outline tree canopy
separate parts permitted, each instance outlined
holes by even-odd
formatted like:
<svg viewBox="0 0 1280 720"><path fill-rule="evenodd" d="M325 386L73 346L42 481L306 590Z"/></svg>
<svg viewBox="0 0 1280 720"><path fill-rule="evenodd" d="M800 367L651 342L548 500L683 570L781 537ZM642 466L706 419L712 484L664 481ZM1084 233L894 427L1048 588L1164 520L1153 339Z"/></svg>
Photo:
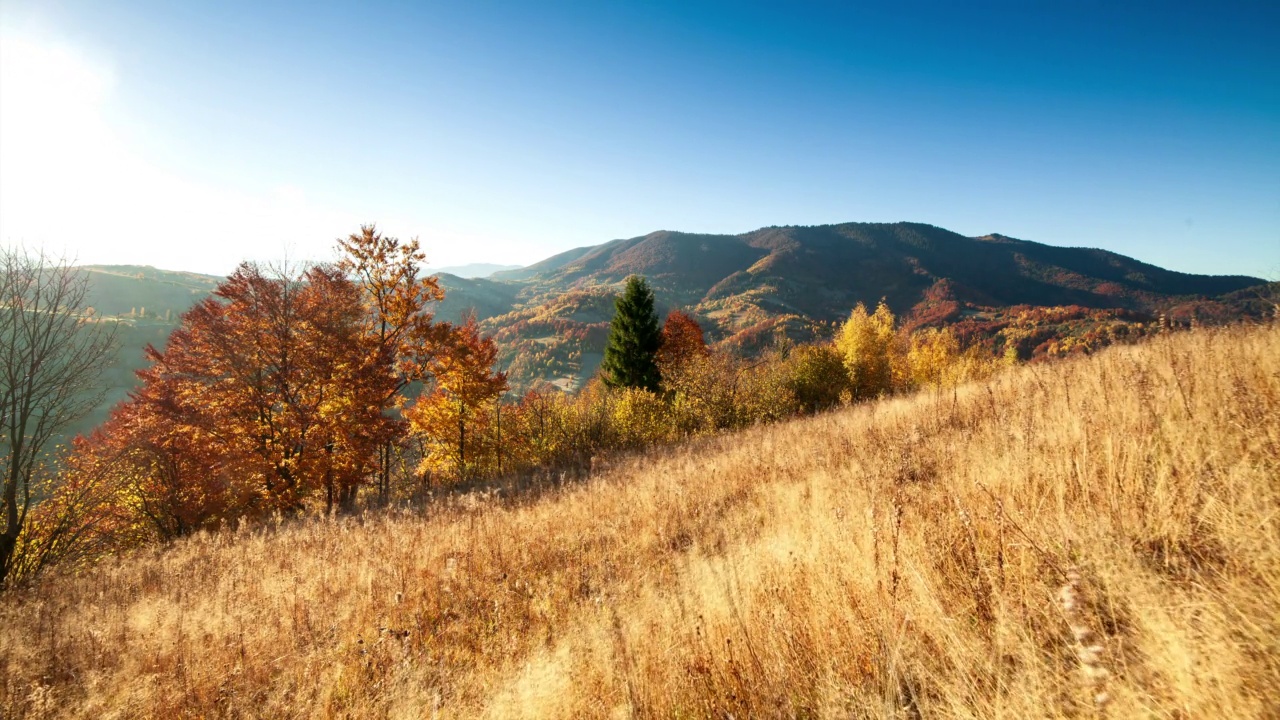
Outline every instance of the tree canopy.
<svg viewBox="0 0 1280 720"><path fill-rule="evenodd" d="M607 386L641 388L654 392L658 390L661 378L657 362L657 354L661 344L661 335L658 318L654 308L654 295L646 280L642 276L634 275L628 278L623 292L615 302L615 314L611 322L602 367L602 377Z"/></svg>
<svg viewBox="0 0 1280 720"><path fill-rule="evenodd" d="M664 379L669 369L678 366L695 358L708 356L709 352L702 328L692 316L682 310L671 310L664 322L661 334L661 343L656 357Z"/></svg>
<svg viewBox="0 0 1280 720"><path fill-rule="evenodd" d="M492 370L497 349L472 320L460 325L435 321L428 305L443 296L434 279L417 276L422 255L415 240L404 244L367 226L340 243L338 263L313 265L298 272L244 263L206 299L184 314L162 350L148 346L149 367L138 372L141 384L98 431L77 442L70 465L76 480L69 489L91 482L103 490L94 492L145 536L164 540L236 518L280 511L351 509L361 488L373 486L384 500L393 464L413 469L416 447L454 459L460 477L471 452L470 436L489 416L478 409L506 389L505 376ZM59 493L48 506L56 509L82 496Z"/></svg>
<svg viewBox="0 0 1280 720"><path fill-rule="evenodd" d="M868 313L865 304L858 303L840 330L835 342L836 348L843 357L853 395L858 399L875 397L892 391L895 384L894 369L897 364L898 344L895 326L895 318L885 302L881 300L874 313Z"/></svg>

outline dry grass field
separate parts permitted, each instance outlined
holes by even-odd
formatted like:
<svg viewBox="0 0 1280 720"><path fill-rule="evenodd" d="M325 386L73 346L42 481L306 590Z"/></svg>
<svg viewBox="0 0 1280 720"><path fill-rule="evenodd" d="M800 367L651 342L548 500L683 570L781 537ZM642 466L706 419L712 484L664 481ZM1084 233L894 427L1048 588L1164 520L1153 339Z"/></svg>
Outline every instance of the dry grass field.
<svg viewBox="0 0 1280 720"><path fill-rule="evenodd" d="M445 496L420 509L202 535L0 597L0 717L257 717L1052 718L1057 717L1280 718L1280 327L1183 332L1071 362L1023 367L959 390L904 397L618 460L587 478L529 491Z"/></svg>

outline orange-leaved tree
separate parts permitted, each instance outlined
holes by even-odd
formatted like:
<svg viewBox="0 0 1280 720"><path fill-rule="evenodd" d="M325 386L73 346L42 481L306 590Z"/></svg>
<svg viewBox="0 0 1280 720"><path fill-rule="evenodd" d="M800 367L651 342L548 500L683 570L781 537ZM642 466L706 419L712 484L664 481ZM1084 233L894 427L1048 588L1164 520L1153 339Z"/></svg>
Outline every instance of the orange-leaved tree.
<svg viewBox="0 0 1280 720"><path fill-rule="evenodd" d="M360 289L365 311L362 333L373 343L381 369L392 379L381 402L386 421L395 428L378 447L375 467L377 492L384 502L390 493L391 475L397 438L403 437L406 429L401 417L407 398L405 391L411 384L429 380L431 362L448 337L448 327L434 322L428 307L445 296L434 276L420 276L420 265L425 258L416 239L405 242L378 232L375 225L364 225L359 232L338 241L340 256L338 266Z"/></svg>
<svg viewBox="0 0 1280 720"><path fill-rule="evenodd" d="M489 409L508 388L505 374L492 371L497 355L497 347L491 338L482 336L474 315L469 315L462 325L454 326L441 323L440 327L448 330L443 343L429 363L432 385L407 411L411 429L423 442L424 449L420 472L447 475L454 472L458 482L468 478L468 470L487 454L496 455L497 448L483 448L489 425L498 417Z"/></svg>
<svg viewBox="0 0 1280 720"><path fill-rule="evenodd" d="M132 393L130 400L115 407L105 423L87 436L77 437L47 498L34 509L28 557L32 572L56 563L66 566L90 563L105 555L150 541L169 540L202 528L211 528L250 509L256 490L244 481L233 458L219 455L195 425L171 421L175 409L172 383L147 383Z"/></svg>
<svg viewBox="0 0 1280 720"><path fill-rule="evenodd" d="M353 506L359 488L375 478L385 492L393 447L400 447L411 425L401 411L413 410L417 437L433 445L450 447L462 477L473 460L472 436L481 440L490 414L480 410L507 389L504 375L492 373L497 348L480 334L474 318L459 326L434 322L427 305L443 297L434 278L418 278L419 245L384 237L369 226L340 245L346 256L338 263L291 271L244 263L203 301L185 313L163 349L146 348L151 365L138 373L141 384L100 430L78 442L67 471L76 478L65 486L77 490L51 504L42 523L62 522L59 507L79 508L90 502L104 505L94 526L111 529L116 538L96 546L172 538L243 516L321 506L326 512ZM423 383L424 393L413 393L414 383Z"/></svg>
<svg viewBox="0 0 1280 720"><path fill-rule="evenodd" d="M78 438L67 472L83 482L93 479L109 491L111 514L131 519L110 525L111 545L130 545L144 539L170 540L198 529L213 527L242 511L256 491L245 481L234 458L219 455L197 425L173 421L178 412L173 383L147 383L134 392L130 400L114 409L106 423L87 437Z"/></svg>
<svg viewBox="0 0 1280 720"><path fill-rule="evenodd" d="M334 266L314 266L297 275L267 273L257 265L245 263L211 296L186 313L163 351L147 348L153 366L139 372L144 387L132 399L156 423L155 433L170 443L189 436L208 474L231 473L252 484L256 494L248 510L298 510L315 490L324 489L329 510L360 482L379 445L396 430L381 410L394 379L383 370L379 352L363 331L364 310L359 289Z"/></svg>
<svg viewBox="0 0 1280 720"><path fill-rule="evenodd" d="M657 358L660 370L664 376L670 371L691 359L707 356L709 353L702 328L691 315L679 310L671 310L664 322Z"/></svg>

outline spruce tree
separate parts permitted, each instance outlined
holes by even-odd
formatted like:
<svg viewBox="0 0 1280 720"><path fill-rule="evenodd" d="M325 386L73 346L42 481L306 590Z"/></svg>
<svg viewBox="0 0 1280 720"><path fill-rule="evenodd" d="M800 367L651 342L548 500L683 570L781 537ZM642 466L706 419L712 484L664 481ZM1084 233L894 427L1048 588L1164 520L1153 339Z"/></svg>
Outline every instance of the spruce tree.
<svg viewBox="0 0 1280 720"><path fill-rule="evenodd" d="M660 378L656 357L661 341L659 320L654 308L654 295L646 280L642 276L634 275L628 278L624 291L615 301L616 312L611 324L602 367L602 378L609 387L637 387L656 392L659 386Z"/></svg>

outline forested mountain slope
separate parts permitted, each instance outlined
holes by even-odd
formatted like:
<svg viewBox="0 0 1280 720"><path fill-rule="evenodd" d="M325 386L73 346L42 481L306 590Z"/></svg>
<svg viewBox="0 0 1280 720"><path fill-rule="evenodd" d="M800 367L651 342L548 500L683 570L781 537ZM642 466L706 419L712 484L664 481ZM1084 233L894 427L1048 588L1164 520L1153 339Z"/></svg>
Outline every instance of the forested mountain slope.
<svg viewBox="0 0 1280 720"><path fill-rule="evenodd" d="M487 330L497 335L504 350L502 360L519 387L544 378L572 387L593 371L603 347L604 329L611 315L609 299L629 274L645 275L655 289L660 309L684 308L700 319L712 339L747 354L775 340L780 332L799 342L823 336L859 302L872 306L882 299L911 326L960 324L968 339L988 341L999 352L1007 340L995 337L1008 327L1023 358L1048 352L1065 340L1070 347L1099 347L1110 340L1103 336L1123 324L1123 334L1141 333L1163 315L1175 322L1226 320L1264 314L1267 304L1250 304L1259 293L1239 293L1264 282L1257 278L1176 273L1105 250L1057 247L996 235L973 238L920 223L848 223L839 225L771 227L737 235L708 235L663 231L569 251L517 271L497 274L478 287L448 281L454 307L475 307ZM506 311L492 300L503 282L515 288Z"/></svg>
<svg viewBox="0 0 1280 720"><path fill-rule="evenodd" d="M994 353L1012 345L1023 358L1097 347L1149 331L1163 315L1173 322L1220 321L1265 315L1270 305L1261 300L1277 292L1254 277L1192 275L1167 270L1104 250L1057 247L996 235L973 238L921 223L847 223L838 225L771 227L737 235L709 235L662 231L568 251L522 269L497 272L486 279L439 275L446 297L435 309L441 319L456 321L473 312L500 344L500 363L518 391L544 381L569 389L580 386L600 364L615 291L630 273L645 275L656 291L659 310L686 309L702 323L710 339L735 352L750 354L786 335L793 342L826 337L859 301L871 305L884 298L906 325L955 325L967 342L986 342ZM129 388L145 342L160 343L180 313L214 288L219 278L130 266L92 266L94 307L101 314L124 318L122 359L109 378L113 403Z"/></svg>

